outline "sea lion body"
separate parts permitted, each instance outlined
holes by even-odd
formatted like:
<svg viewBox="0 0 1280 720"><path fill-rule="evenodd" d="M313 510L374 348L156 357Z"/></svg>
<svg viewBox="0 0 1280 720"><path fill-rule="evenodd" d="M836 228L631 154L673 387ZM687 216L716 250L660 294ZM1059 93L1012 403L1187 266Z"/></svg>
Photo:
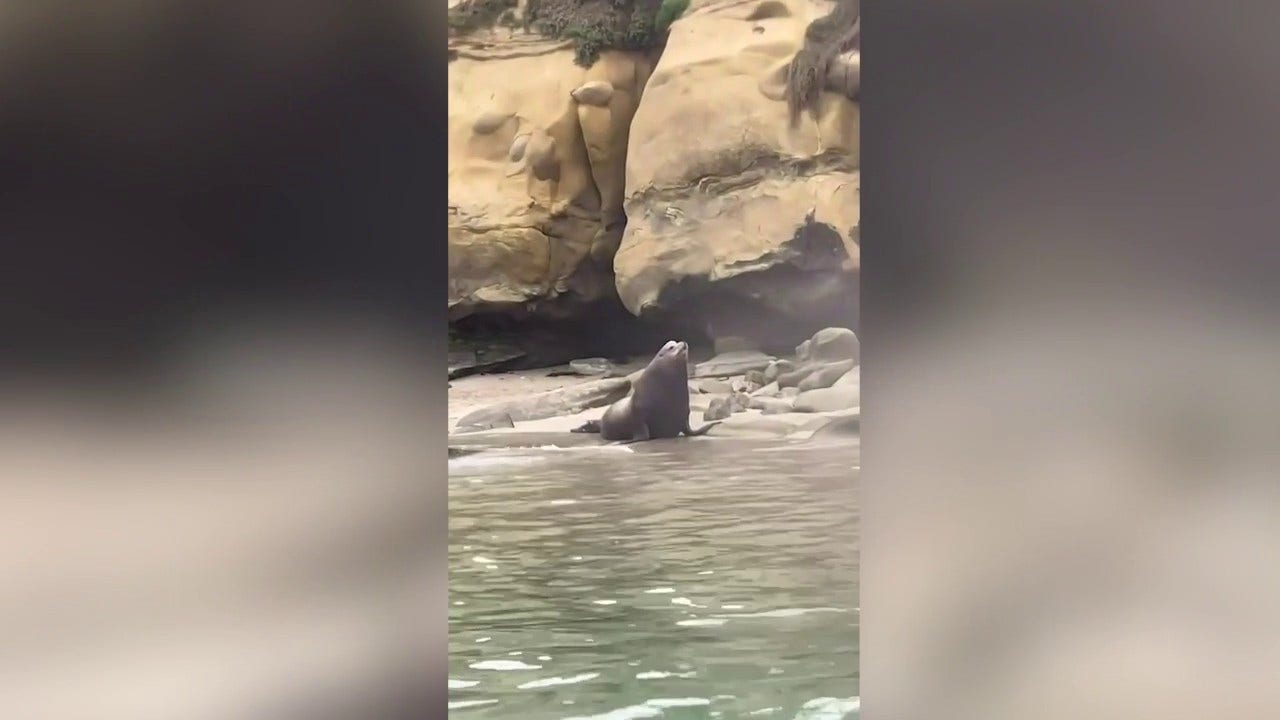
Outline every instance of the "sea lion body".
<svg viewBox="0 0 1280 720"><path fill-rule="evenodd" d="M610 405L599 422L599 432L604 440L629 442L677 437L682 434L693 436L703 434L716 423L711 423L695 431L689 427L688 345L681 341L668 341L633 382L630 395Z"/></svg>

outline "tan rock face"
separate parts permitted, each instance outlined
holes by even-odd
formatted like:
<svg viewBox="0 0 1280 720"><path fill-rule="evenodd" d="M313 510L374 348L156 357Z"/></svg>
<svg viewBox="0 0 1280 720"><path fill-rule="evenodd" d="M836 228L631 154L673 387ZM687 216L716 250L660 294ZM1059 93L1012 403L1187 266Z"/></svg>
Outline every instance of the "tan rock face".
<svg viewBox="0 0 1280 720"><path fill-rule="evenodd" d="M606 52L590 70L574 65L572 51L567 45L500 30L495 35L453 43L457 56L449 65L449 235L450 317L458 318L484 305L530 305L563 298L586 302L613 294L607 263L620 236L628 130L652 63L640 53ZM593 244L605 247L596 254L606 260L604 265L591 261Z"/></svg>
<svg viewBox="0 0 1280 720"><path fill-rule="evenodd" d="M624 203L628 222L613 264L619 296L632 313L663 305L669 291L686 280L722 285L729 280L786 266L796 288L770 293L754 285L751 294L790 313L803 313L805 306L848 291L859 267L856 230L859 223L859 106L851 99L859 85L858 53L843 54L828 72L817 118L806 116L791 129L784 95L788 63L802 45L808 23L831 10L831 3L811 0L712 0L696 5L672 26L666 49L654 69L631 125ZM820 232L797 232L809 214Z"/></svg>

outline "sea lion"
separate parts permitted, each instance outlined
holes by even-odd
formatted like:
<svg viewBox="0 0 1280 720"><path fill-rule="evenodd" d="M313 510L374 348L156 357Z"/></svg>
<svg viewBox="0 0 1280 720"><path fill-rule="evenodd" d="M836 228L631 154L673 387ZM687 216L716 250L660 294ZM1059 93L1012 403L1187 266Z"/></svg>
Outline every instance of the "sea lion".
<svg viewBox="0 0 1280 720"><path fill-rule="evenodd" d="M627 442L676 437L680 435L695 436L704 434L717 423L711 422L694 431L689 425L688 346L685 342L672 340L664 345L634 381L629 395L609 406L600 420L586 423L573 432L599 432L604 440Z"/></svg>

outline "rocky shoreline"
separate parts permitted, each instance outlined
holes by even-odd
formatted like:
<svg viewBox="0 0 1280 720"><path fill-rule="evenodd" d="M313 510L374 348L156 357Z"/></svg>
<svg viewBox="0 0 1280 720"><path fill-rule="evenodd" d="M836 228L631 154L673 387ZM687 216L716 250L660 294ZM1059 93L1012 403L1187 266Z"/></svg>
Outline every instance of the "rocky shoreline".
<svg viewBox="0 0 1280 720"><path fill-rule="evenodd" d="M699 362L691 361L689 377L691 421L694 426L713 420L721 421L708 435L732 437L808 437L823 429L841 433L857 433L860 414L860 385L859 342L853 330L831 327L819 331L799 346L791 357L777 357L752 349L727 350ZM631 380L648 362L647 358L619 364L591 357L558 368L473 375L452 380L449 389L449 421L452 440L478 434L567 433L587 420L598 418L606 406L629 393Z"/></svg>

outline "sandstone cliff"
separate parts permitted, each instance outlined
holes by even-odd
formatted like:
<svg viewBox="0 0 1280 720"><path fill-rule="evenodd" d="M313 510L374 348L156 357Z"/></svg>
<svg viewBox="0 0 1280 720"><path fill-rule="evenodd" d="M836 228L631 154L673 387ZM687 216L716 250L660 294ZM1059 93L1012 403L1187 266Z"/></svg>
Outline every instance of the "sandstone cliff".
<svg viewBox="0 0 1280 720"><path fill-rule="evenodd" d="M835 316L845 320L856 302L858 263L858 51L847 13L858 14L855 0L695 0L671 26L663 48L602 51L589 68L575 62L575 45L521 30L519 20L450 41L449 231L450 312L453 318L486 311L571 315L592 303L621 303L633 314L673 312L700 317L721 333L752 334L770 316L783 325L822 325Z"/></svg>

